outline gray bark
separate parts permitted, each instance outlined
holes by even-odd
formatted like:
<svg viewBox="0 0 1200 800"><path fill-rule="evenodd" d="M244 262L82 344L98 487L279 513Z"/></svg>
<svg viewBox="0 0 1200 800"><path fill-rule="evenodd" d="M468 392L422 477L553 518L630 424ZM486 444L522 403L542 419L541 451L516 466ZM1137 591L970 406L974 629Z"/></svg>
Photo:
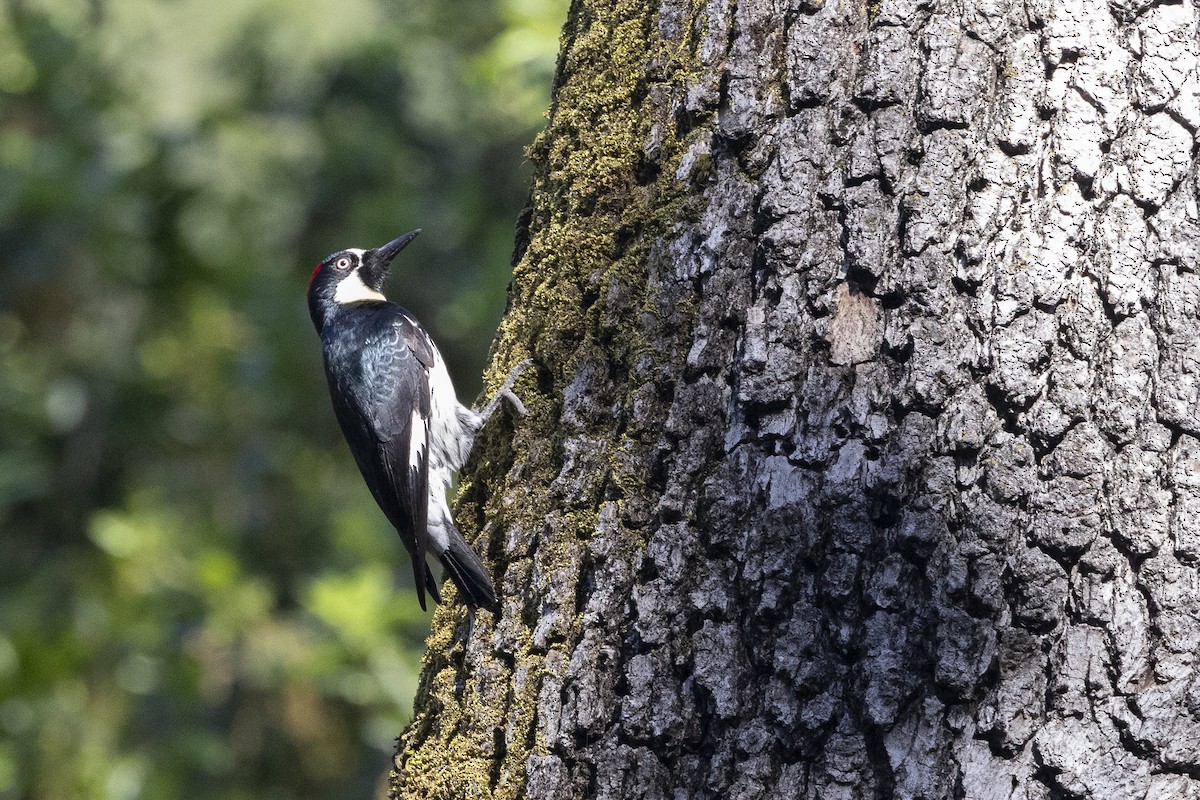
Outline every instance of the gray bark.
<svg viewBox="0 0 1200 800"><path fill-rule="evenodd" d="M1200 299L1197 149L1200 103L1195 5L1113 0L815 2L811 0L665 0L657 7L577 0L567 27L551 125L533 152L539 171L494 374L528 353L542 365L539 383L518 389L535 414L489 435L459 511L475 522L506 597L499 621L483 613L465 646L461 612L440 612L414 724L402 741L393 788L397 796L570 798L1200 798Z"/></svg>

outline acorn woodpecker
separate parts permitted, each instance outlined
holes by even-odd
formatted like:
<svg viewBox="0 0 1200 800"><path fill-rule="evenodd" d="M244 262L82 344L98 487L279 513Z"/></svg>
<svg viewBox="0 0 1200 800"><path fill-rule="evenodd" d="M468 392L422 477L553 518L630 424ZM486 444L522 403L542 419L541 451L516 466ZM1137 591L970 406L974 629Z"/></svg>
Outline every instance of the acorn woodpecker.
<svg viewBox="0 0 1200 800"><path fill-rule="evenodd" d="M438 587L426 561L427 552L437 556L469 607L499 611L495 590L482 561L457 530L445 496L454 472L463 467L478 432L504 395L524 414L524 409L510 389L527 362L517 366L495 398L478 412L459 403L444 362L429 335L407 310L386 300L381 291L395 256L421 232L416 229L374 250L346 249L328 256L312 271L307 294L310 315L323 344L324 365L335 414L359 468L371 492L412 557L417 594L424 611L426 591L440 603Z"/></svg>

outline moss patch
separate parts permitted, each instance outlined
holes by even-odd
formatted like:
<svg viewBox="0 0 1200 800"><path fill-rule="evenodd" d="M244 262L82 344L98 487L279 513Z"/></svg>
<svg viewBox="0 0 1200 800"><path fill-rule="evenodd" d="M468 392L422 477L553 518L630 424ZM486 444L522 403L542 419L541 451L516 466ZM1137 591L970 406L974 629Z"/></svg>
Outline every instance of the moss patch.
<svg viewBox="0 0 1200 800"><path fill-rule="evenodd" d="M636 387L623 378L656 354L644 334L643 320L655 313L647 266L651 247L680 217L686 190L673 177L685 145L669 90L681 89L691 71L695 42L668 44L660 39L653 5L631 0L574 3L566 25L554 99L547 127L528 150L537 171L510 292L511 308L499 330L488 382L495 387L515 362L532 356L539 374L526 373L517 390L531 413L511 427L492 423L481 437L461 488L458 516L468 540L474 537L503 572L506 617L499 623L482 612L468 648L461 642L466 613L457 603L441 607L435 616L414 721L401 740L391 787L393 798L523 797L528 757L549 747L536 736L539 693L548 669L563 670L582 631L573 588L560 585L578 575L584 543L594 534L606 484L625 497L644 490L644 476L624 467L622 432L593 420L576 423L571 435L594 441L607 458L601 468L576 475L568 498L551 490L564 471L563 394L583 364L605 369L610 397L594 398L599 403L628 405Z"/></svg>

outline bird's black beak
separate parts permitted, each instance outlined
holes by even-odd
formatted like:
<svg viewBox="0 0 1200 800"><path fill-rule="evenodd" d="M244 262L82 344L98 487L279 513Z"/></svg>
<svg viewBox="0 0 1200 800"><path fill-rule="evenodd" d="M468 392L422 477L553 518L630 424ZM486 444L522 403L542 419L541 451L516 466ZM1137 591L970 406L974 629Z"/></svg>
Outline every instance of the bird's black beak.
<svg viewBox="0 0 1200 800"><path fill-rule="evenodd" d="M397 254L405 247L420 233L422 229L416 229L401 236L376 249L368 251L364 254L360 274L363 281L368 287L376 291L381 291L390 271L390 265Z"/></svg>

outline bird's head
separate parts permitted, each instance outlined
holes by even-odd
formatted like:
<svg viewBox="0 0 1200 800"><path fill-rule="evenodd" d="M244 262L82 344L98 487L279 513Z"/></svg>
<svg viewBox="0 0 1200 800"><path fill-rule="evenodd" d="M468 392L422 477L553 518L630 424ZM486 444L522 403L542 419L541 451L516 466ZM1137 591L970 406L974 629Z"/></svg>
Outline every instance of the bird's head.
<svg viewBox="0 0 1200 800"><path fill-rule="evenodd" d="M368 301L385 301L382 289L390 271L390 265L397 254L420 233L419 229L405 234L378 248L367 250L352 248L336 252L323 259L311 273L308 290L308 301L310 312L318 332L322 330L328 313L333 307Z"/></svg>

